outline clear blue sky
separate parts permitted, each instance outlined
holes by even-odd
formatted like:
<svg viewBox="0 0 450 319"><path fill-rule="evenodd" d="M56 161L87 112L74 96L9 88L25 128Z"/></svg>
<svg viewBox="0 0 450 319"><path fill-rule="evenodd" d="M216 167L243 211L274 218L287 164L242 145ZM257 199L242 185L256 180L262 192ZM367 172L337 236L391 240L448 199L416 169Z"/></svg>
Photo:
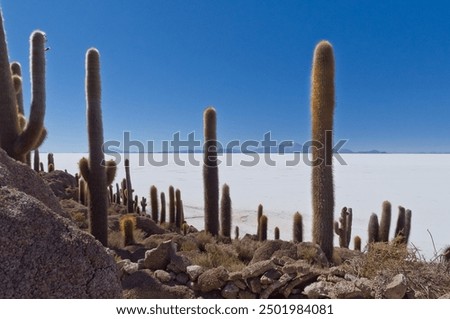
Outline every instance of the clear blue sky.
<svg viewBox="0 0 450 319"><path fill-rule="evenodd" d="M210 104L218 110L218 138L225 142L231 139L261 139L268 130L277 140L292 139L302 143L310 138L309 82L313 49L318 41L326 38L334 45L336 62L336 87L335 138L350 139L346 147L355 150L377 149L391 152L450 151L450 3L446 1L340 1L160 0L45 0L0 0L5 20L10 59L20 61L25 69L25 99L29 102L28 37L33 30L40 29L47 33L50 50L47 54L47 112L45 121L50 135L41 149L45 152L87 151L84 86L84 60L86 49L95 46L101 53L105 139L121 139L122 131L129 130L135 139L160 141L170 139L173 133L179 131L183 137L194 130L200 139L202 135L202 110Z"/></svg>

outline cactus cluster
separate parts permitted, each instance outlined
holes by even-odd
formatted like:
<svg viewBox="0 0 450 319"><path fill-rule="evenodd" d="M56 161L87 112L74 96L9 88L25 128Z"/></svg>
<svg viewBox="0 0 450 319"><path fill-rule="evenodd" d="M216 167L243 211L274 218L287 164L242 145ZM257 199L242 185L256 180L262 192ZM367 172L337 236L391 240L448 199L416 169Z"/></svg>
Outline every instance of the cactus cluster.
<svg viewBox="0 0 450 319"><path fill-rule="evenodd" d="M339 219L339 222L335 220L334 227L335 232L339 237L339 246L343 248L347 248L349 247L349 243L351 239L352 217L353 217L351 208L344 207L341 211L341 215Z"/></svg>

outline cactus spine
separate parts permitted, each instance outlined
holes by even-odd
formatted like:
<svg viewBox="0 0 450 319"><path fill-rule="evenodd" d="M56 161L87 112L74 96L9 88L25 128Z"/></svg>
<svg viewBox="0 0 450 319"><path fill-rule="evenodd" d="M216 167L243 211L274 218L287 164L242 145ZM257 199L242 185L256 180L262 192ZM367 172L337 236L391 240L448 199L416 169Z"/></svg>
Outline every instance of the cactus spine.
<svg viewBox="0 0 450 319"><path fill-rule="evenodd" d="M303 226L302 215L298 212L297 211L294 215L293 222L293 239L294 243L298 243L303 241Z"/></svg>
<svg viewBox="0 0 450 319"><path fill-rule="evenodd" d="M379 242L379 229L378 216L374 213L372 213L369 220L368 231L368 240L369 244L372 243Z"/></svg>
<svg viewBox="0 0 450 319"><path fill-rule="evenodd" d="M259 237L260 229L260 220L263 214L263 208L262 204L260 204L258 205L257 214L257 231L256 233Z"/></svg>
<svg viewBox="0 0 450 319"><path fill-rule="evenodd" d="M0 68L3 72L0 72L0 112L2 115L0 118L0 147L6 151L9 156L24 163L27 163L28 154L32 150L38 147L42 143L45 136L45 130L43 126L45 114L46 101L45 92L45 46L46 38L44 33L40 31L33 32L30 38L30 51L32 98L29 120L25 127L23 119L21 120L22 114L19 109L17 94L14 84L18 85L18 81L13 79L8 57L8 53L2 13L0 11ZM13 77L21 79L17 74Z"/></svg>
<svg viewBox="0 0 450 319"><path fill-rule="evenodd" d="M48 161L48 172L50 172L54 171L54 157L53 153L48 153L47 157Z"/></svg>
<svg viewBox="0 0 450 319"><path fill-rule="evenodd" d="M312 234L313 242L318 244L324 252L329 261L331 260L333 252L333 232L334 190L332 164L332 142L334 103L334 62L333 49L330 43L326 41L322 41L315 47L312 71L311 105L312 121L312 140L319 147L313 147L312 152L312 158L313 162L312 171L312 183L313 229Z"/></svg>
<svg viewBox="0 0 450 319"><path fill-rule="evenodd" d="M402 236L402 238L405 234L405 214L406 216L405 208L401 206L398 207L399 210L396 227L395 232L395 238L399 237L397 236Z"/></svg>
<svg viewBox="0 0 450 319"><path fill-rule="evenodd" d="M158 223L159 216L158 201L158 194L156 186L152 185L150 191L150 196L151 212L152 220L156 223Z"/></svg>
<svg viewBox="0 0 450 319"><path fill-rule="evenodd" d="M89 212L90 230L91 234L105 246L107 246L108 238L107 215L107 193L106 174L103 148L103 129L101 103L101 95L100 58L99 53L96 49L92 48L87 51L86 58L86 93L87 115L87 121L89 145L89 160L82 158L79 163L80 171L84 179L88 183L89 197Z"/></svg>
<svg viewBox="0 0 450 319"><path fill-rule="evenodd" d="M204 143L203 172L204 194L204 217L205 231L210 233L214 236L218 235L219 231L219 222L218 218L219 210L219 184L217 158L216 112L214 108L208 107L204 112Z"/></svg>
<svg viewBox="0 0 450 319"><path fill-rule="evenodd" d="M232 212L230 193L229 186L225 183L222 188L222 194L220 211L221 225L221 235L225 237L231 238L232 216L231 218Z"/></svg>

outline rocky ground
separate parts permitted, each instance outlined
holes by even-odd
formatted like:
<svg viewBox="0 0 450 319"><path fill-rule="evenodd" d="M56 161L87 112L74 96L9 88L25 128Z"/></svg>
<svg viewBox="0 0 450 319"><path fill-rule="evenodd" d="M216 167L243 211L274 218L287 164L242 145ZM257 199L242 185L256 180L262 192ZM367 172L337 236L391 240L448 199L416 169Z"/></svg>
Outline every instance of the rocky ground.
<svg viewBox="0 0 450 319"><path fill-rule="evenodd" d="M124 246L119 221L126 211L123 206L115 204L110 207L109 224L109 248L105 248L86 232L88 208L77 202L76 179L63 171L39 174L10 158L0 149L0 255L2 259L0 266L1 298L244 298L450 298L450 265L440 260L426 262L404 246L392 243L372 245L365 253L336 247L332 261L328 262L320 248L312 243L297 243L275 240L259 242L250 234L238 239L216 238L190 227L185 235L175 232L166 225L156 225L150 218L135 215L134 245Z"/></svg>

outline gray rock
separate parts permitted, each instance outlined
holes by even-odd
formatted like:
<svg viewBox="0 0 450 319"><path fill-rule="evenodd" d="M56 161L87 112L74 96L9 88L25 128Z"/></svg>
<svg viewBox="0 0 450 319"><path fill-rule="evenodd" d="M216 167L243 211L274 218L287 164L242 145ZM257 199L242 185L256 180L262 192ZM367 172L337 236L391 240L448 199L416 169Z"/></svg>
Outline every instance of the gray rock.
<svg viewBox="0 0 450 319"><path fill-rule="evenodd" d="M280 278L280 279L275 282L267 287L260 295L261 300L262 299L266 299L274 292L281 287L287 284L292 278L292 276L288 274L283 274Z"/></svg>
<svg viewBox="0 0 450 319"><path fill-rule="evenodd" d="M357 278L354 282L355 286L360 289L363 295L363 298L367 299L372 298L374 297L374 293L373 282L367 278Z"/></svg>
<svg viewBox="0 0 450 319"><path fill-rule="evenodd" d="M288 256L294 259L297 259L296 248L295 244L289 242L278 240L269 240L265 242L256 250L250 263L251 264L257 263L257 262L269 260L274 254L278 255L275 257ZM284 251L281 253L277 253L277 252Z"/></svg>
<svg viewBox="0 0 450 319"><path fill-rule="evenodd" d="M245 279L256 277L261 275L268 271L268 270L276 268L275 264L270 260L264 260L252 264L246 267L241 271L242 275L242 278Z"/></svg>
<svg viewBox="0 0 450 319"><path fill-rule="evenodd" d="M384 297L388 299L400 299L404 297L407 289L405 276L402 274L397 274L386 287L384 293Z"/></svg>
<svg viewBox="0 0 450 319"><path fill-rule="evenodd" d="M282 271L283 273L287 273L292 274L302 273L302 274L310 272L312 267L311 266L307 261L303 260L298 260L293 262L287 263L283 266Z"/></svg>
<svg viewBox="0 0 450 319"><path fill-rule="evenodd" d="M260 279L261 284L266 285L272 284L274 282L279 279L282 275L282 274L279 270L275 269L270 269L269 271L265 272L263 276Z"/></svg>
<svg viewBox="0 0 450 319"><path fill-rule="evenodd" d="M163 284L155 278L150 270L145 269L126 276L122 279L123 294L125 298L132 299L144 298L147 299L192 299L196 297L193 291L187 287L182 285L177 285L171 286Z"/></svg>
<svg viewBox="0 0 450 319"><path fill-rule="evenodd" d="M0 298L121 298L121 289L116 264L112 257L108 254L103 246L90 235L80 230L65 218L61 217L35 198L22 192L6 187L0 187L0 255L2 259L0 266L0 279L1 285Z"/></svg>
<svg viewBox="0 0 450 319"><path fill-rule="evenodd" d="M36 172L26 165L16 161L9 157L4 150L0 149L0 186L7 186L16 189L33 197L41 202L51 210L61 216L68 218L70 217L60 206L58 198L54 195L52 190L42 178Z"/></svg>
<svg viewBox="0 0 450 319"><path fill-rule="evenodd" d="M176 273L186 273L187 269L187 267L191 265L192 264L190 260L189 260L187 256L181 255L174 252L173 252L170 258L170 262L167 267L167 269Z"/></svg>
<svg viewBox="0 0 450 319"><path fill-rule="evenodd" d="M249 291L245 290L240 290L238 296L239 299L256 299L257 297L257 295Z"/></svg>
<svg viewBox="0 0 450 319"><path fill-rule="evenodd" d="M138 264L130 261L127 261L123 266L123 271L128 274L131 274L139 270L139 268Z"/></svg>
<svg viewBox="0 0 450 319"><path fill-rule="evenodd" d="M257 294L261 293L262 287L260 282L260 278L254 277L256 278L251 278L249 281L249 285L251 292Z"/></svg>
<svg viewBox="0 0 450 319"><path fill-rule="evenodd" d="M229 281L222 289L221 294L223 298L228 299L236 299L238 295L239 291L239 289L234 283L230 282Z"/></svg>
<svg viewBox="0 0 450 319"><path fill-rule="evenodd" d="M438 298L439 299L450 299L450 293L446 293L448 294L445 294Z"/></svg>
<svg viewBox="0 0 450 319"><path fill-rule="evenodd" d="M76 198L76 194L75 190L76 186L76 181L75 177L70 174L60 170L55 170L48 173L41 173L42 178L47 182L54 194L54 195L60 199L67 199Z"/></svg>
<svg viewBox="0 0 450 319"><path fill-rule="evenodd" d="M238 280L242 280L243 278L242 272L238 271L234 271L236 272L230 272L229 275L229 280L232 281Z"/></svg>
<svg viewBox="0 0 450 319"><path fill-rule="evenodd" d="M234 285L236 285L239 289L244 290L248 287L247 286L246 283L242 280L233 280ZM231 280L230 278L229 280Z"/></svg>
<svg viewBox="0 0 450 319"><path fill-rule="evenodd" d="M330 294L332 298L337 299L348 299L363 298L364 296L360 289L355 286L354 283L347 281L340 281L334 285Z"/></svg>
<svg viewBox="0 0 450 319"><path fill-rule="evenodd" d="M144 264L144 268L152 270L156 270L160 269L165 270L167 266L171 260L171 256L175 254L175 250L171 241L165 241L158 245L158 247L145 252Z"/></svg>
<svg viewBox="0 0 450 319"><path fill-rule="evenodd" d="M196 265L190 265L186 267L186 271L191 281L196 281L197 279L205 270L202 266Z"/></svg>
<svg viewBox="0 0 450 319"><path fill-rule="evenodd" d="M154 277L158 279L160 282L165 283L170 282L172 280L172 276L167 272L164 270L159 269L154 272Z"/></svg>
<svg viewBox="0 0 450 319"><path fill-rule="evenodd" d="M321 281L317 282L315 282L305 287L304 292L304 293L309 299L313 299L330 298L331 292L333 288L333 284L327 282Z"/></svg>
<svg viewBox="0 0 450 319"><path fill-rule="evenodd" d="M185 273L178 273L176 276L176 281L180 283L181 284L185 285L189 280L189 276Z"/></svg>
<svg viewBox="0 0 450 319"><path fill-rule="evenodd" d="M198 287L201 292L208 292L222 288L228 279L228 275L226 269L222 266L218 266L220 267L207 270L198 277Z"/></svg>
<svg viewBox="0 0 450 319"><path fill-rule="evenodd" d="M307 261L310 263L323 267L327 267L328 265L328 261L324 253L320 247L319 245L309 242L302 242L297 244L297 255L299 259L302 259Z"/></svg>
<svg viewBox="0 0 450 319"><path fill-rule="evenodd" d="M318 276L316 273L308 273L303 275L299 275L289 282L286 286L281 289L280 288L280 293L284 295L285 298L288 298L290 295L295 293L294 290L297 293L301 292L307 286L311 284L317 280Z"/></svg>

